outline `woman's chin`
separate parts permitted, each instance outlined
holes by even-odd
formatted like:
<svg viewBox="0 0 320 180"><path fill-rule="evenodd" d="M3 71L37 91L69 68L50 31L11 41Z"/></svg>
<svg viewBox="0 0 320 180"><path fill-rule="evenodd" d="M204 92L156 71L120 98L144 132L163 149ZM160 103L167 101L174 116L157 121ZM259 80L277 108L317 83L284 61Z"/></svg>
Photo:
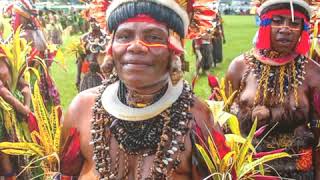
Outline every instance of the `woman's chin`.
<svg viewBox="0 0 320 180"><path fill-rule="evenodd" d="M150 82L144 78L126 78L122 79L122 80L126 86L128 86L135 89L139 89L144 87L149 86L153 84L154 83Z"/></svg>

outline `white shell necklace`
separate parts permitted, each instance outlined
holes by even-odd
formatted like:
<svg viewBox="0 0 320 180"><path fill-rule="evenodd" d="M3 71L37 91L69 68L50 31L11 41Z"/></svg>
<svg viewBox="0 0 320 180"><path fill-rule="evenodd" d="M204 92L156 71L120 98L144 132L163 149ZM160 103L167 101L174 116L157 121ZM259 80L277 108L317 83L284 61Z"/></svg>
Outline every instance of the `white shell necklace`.
<svg viewBox="0 0 320 180"><path fill-rule="evenodd" d="M165 93L158 101L148 106L141 108L136 108L130 107L122 103L118 97L117 93L119 88L119 81L116 82L108 86L105 90L102 95L102 104L105 110L112 115L117 118L122 120L131 121L141 121L149 119L155 117L168 108L178 99L181 94L183 90L183 80L181 80L173 87L171 80L169 80L167 91Z"/></svg>

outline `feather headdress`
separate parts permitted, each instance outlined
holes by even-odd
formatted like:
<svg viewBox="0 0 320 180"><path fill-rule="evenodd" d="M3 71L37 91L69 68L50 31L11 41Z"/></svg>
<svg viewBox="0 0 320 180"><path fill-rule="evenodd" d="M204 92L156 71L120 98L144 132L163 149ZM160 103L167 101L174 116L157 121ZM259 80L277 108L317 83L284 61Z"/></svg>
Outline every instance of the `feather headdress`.
<svg viewBox="0 0 320 180"><path fill-rule="evenodd" d="M102 28L106 28L106 11L109 6L111 2L110 0L94 0L87 2L87 7L86 9L82 11L82 16L88 21L92 18L99 23L100 27Z"/></svg>
<svg viewBox="0 0 320 180"><path fill-rule="evenodd" d="M183 21L184 36L189 38L193 38L202 33L207 29L212 27L212 22L215 17L216 11L209 7L217 0L151 0L146 2L150 2L158 4L167 8L174 12ZM138 0L113 0L108 9L106 14L107 20L111 13L124 4L131 2L138 2Z"/></svg>
<svg viewBox="0 0 320 180"><path fill-rule="evenodd" d="M14 31L21 25L21 22L20 17L23 17L28 19L33 23L34 27L39 28L40 26L39 20L37 18L38 12L35 7L34 4L34 2L30 0L18 0L13 2L7 7L6 12L6 13L15 15L15 18L13 19L13 23L12 23Z"/></svg>
<svg viewBox="0 0 320 180"><path fill-rule="evenodd" d="M207 29L212 28L214 16L217 13L208 6L217 0L146 0L142 1L136 0L113 0L107 10L106 13L107 28L109 33L113 33L121 23L126 21L129 19L134 21L149 22L155 21L166 24L169 29L169 35L168 46L175 54L179 55L183 54L184 38L196 38L202 35Z"/></svg>

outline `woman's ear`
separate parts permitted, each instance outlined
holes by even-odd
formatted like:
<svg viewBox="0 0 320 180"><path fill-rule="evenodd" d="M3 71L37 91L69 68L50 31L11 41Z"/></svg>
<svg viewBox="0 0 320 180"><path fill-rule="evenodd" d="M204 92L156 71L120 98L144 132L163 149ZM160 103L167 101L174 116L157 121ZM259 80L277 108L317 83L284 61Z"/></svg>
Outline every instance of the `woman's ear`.
<svg viewBox="0 0 320 180"><path fill-rule="evenodd" d="M182 64L181 60L179 56L174 54L173 52L171 55L171 56L169 72L171 80L173 85L177 84L182 78L183 77Z"/></svg>
<svg viewBox="0 0 320 180"><path fill-rule="evenodd" d="M112 50L112 46L114 39L114 35L113 32L110 36L110 39L108 43L107 44L106 51L107 49L107 55L112 56L112 52L113 54Z"/></svg>
<svg viewBox="0 0 320 180"><path fill-rule="evenodd" d="M108 43L107 48L107 54L108 56L112 56L112 44L110 43ZM110 40L109 42L111 42Z"/></svg>

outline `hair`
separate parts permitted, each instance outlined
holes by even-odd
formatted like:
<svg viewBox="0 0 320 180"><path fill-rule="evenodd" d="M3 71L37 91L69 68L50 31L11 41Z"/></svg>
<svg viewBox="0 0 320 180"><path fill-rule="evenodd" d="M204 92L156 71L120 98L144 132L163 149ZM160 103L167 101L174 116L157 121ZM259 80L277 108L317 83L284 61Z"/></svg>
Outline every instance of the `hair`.
<svg viewBox="0 0 320 180"><path fill-rule="evenodd" d="M184 29L184 25L182 20L178 14L173 11L173 10L166 7L153 2L141 0L142 1L131 2L125 3L121 5L113 11L110 15L108 19L108 28L110 32L111 32L115 31L120 24L129 18L135 17L136 16L140 14L146 14L150 16L156 20L165 23L168 27L168 28L172 29L182 37L186 36L185 35Z"/></svg>
<svg viewBox="0 0 320 180"><path fill-rule="evenodd" d="M268 7L264 9L261 13L262 14L264 14L268 12L268 11L280 9L289 9L291 8L289 3L282 3L280 4L275 4ZM304 8L296 4L293 4L293 9L298 11L304 14L309 21L310 19L308 13L308 11Z"/></svg>

